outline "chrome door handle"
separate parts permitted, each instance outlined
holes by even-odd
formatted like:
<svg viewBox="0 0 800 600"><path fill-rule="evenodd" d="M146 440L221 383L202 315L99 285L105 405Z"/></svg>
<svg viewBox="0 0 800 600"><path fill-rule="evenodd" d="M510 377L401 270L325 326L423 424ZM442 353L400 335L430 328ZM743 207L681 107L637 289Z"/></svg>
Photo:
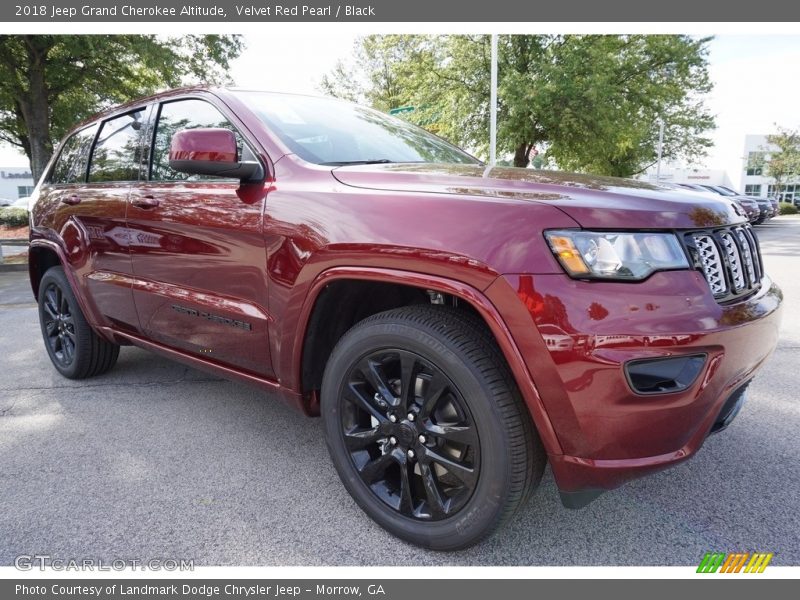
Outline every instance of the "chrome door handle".
<svg viewBox="0 0 800 600"><path fill-rule="evenodd" d="M131 204L136 207L143 209L152 209L158 207L160 203L160 201L152 196L145 196L141 197L135 198L131 200Z"/></svg>
<svg viewBox="0 0 800 600"><path fill-rule="evenodd" d="M69 205L76 205L80 203L82 199L76 194L73 194L68 196L60 198L60 202Z"/></svg>

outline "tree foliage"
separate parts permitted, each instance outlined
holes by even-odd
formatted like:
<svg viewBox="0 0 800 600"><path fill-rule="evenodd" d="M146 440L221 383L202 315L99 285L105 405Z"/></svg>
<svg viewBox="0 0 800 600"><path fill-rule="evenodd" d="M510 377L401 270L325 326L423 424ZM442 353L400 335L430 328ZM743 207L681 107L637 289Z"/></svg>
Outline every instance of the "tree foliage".
<svg viewBox="0 0 800 600"><path fill-rule="evenodd" d="M30 161L34 178L38 178L51 156L55 144L71 126L101 109L163 88L193 83L220 83L225 81L230 61L241 53L242 45L238 36L194 35L179 37L164 37L151 35L0 35L0 139L24 151Z"/></svg>
<svg viewBox="0 0 800 600"><path fill-rule="evenodd" d="M759 153L764 161L765 175L774 179L777 197L781 198L786 184L800 178L800 131L779 127L777 133L767 136L768 149L763 153Z"/></svg>
<svg viewBox="0 0 800 600"><path fill-rule="evenodd" d="M702 100L711 87L707 67L707 40L678 35L509 35L498 38L498 155L513 154L515 166L528 166L531 148L540 151L537 161L556 163L560 168L623 176L639 173L656 161L659 120L665 121L664 159L692 159L704 154L711 141L703 134L715 125ZM490 36L480 35L429 36L394 35L361 37L355 45L355 67L349 70L342 64L322 81L322 90L334 96L366 102L382 110L409 105L417 108L407 117L482 156L488 155L490 80Z"/></svg>

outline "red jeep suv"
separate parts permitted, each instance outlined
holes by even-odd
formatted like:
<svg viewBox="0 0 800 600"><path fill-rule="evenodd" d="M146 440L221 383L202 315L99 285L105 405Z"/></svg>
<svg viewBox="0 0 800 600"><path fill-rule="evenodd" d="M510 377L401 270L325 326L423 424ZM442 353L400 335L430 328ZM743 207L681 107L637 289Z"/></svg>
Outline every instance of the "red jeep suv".
<svg viewBox="0 0 800 600"><path fill-rule="evenodd" d="M708 435L727 426L741 407L749 381L776 345L782 294L764 272L756 234L730 202L626 180L485 165L454 146L403 121L363 107L331 99L229 89L184 89L146 98L108 111L75 128L59 146L39 185L31 219L30 280L37 299L45 347L57 371L73 380L98 375L114 366L121 345L137 345L198 368L255 385L311 416L322 415L330 457L349 493L370 517L398 537L429 548L453 550L478 542L514 514L536 486L548 461L565 506L576 508L631 479L674 465L696 453Z"/></svg>

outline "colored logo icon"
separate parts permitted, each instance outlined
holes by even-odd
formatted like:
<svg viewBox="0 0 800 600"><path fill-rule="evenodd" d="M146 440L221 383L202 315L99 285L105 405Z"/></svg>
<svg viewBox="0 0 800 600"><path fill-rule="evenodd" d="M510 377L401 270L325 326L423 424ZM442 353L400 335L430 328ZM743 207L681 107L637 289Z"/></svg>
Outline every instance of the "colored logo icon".
<svg viewBox="0 0 800 600"><path fill-rule="evenodd" d="M773 557L773 553L728 553L710 552L705 554L697 569L696 573L763 573Z"/></svg>

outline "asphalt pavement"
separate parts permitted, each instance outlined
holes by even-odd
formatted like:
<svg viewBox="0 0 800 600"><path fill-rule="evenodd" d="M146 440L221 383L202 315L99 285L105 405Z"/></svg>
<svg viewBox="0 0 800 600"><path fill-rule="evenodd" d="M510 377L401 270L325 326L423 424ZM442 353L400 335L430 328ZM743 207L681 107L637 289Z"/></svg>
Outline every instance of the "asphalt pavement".
<svg viewBox="0 0 800 600"><path fill-rule="evenodd" d="M772 565L800 565L800 405L797 391L800 360L800 217L781 217L757 228L767 269L785 291L786 307L779 346L750 388L749 400L730 429L709 439L696 457L680 466L624 486L576 512L562 508L549 470L529 505L503 530L477 547L454 553L427 552L397 540L368 520L341 486L326 452L320 420L303 417L261 392L198 372L136 348L123 348L117 366L104 376L74 383L59 376L49 363L40 335L36 309L24 272L0 272L0 565L11 565L18 554L45 554L63 559L191 559L198 565L694 565L710 550L775 552Z"/></svg>

